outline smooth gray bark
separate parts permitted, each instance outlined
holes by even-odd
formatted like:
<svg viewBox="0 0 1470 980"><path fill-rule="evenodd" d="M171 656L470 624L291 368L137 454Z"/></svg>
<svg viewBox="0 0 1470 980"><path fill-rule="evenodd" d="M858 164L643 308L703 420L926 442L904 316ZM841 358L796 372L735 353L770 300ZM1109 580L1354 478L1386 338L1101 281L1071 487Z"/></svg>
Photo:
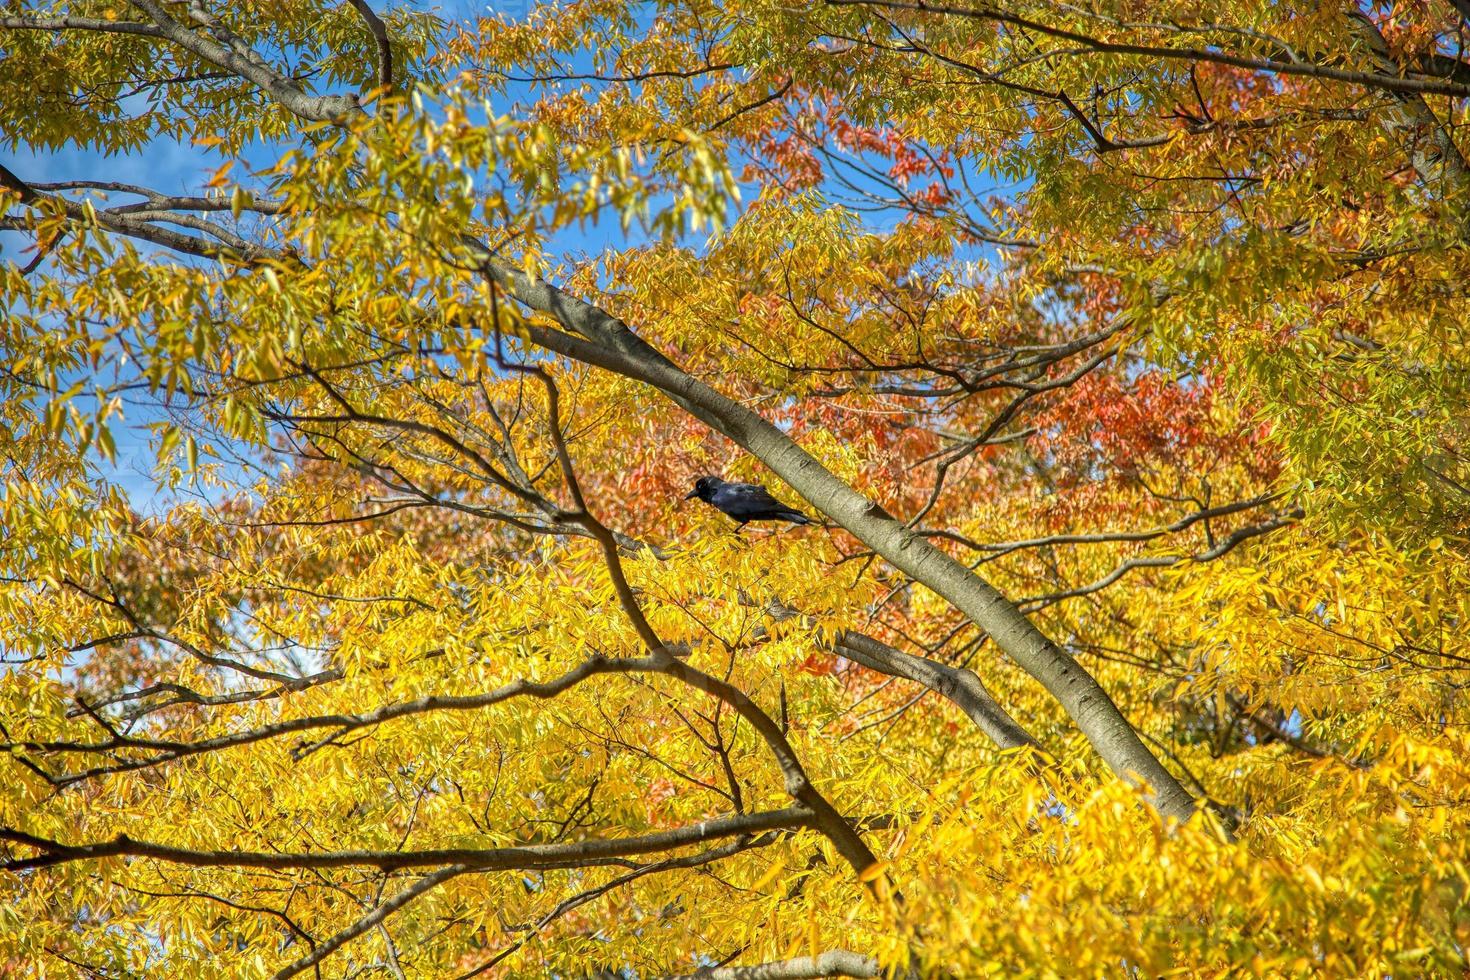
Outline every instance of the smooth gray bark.
<svg viewBox="0 0 1470 980"><path fill-rule="evenodd" d="M273 67L245 43L200 9L190 8L188 13L212 30L214 37L207 37L172 17L160 0L130 0L131 4L153 21L159 34L203 60L247 80L268 93L290 112L302 119L320 122L340 121L361 111L358 99L352 95L309 95L301 86Z"/></svg>
<svg viewBox="0 0 1470 980"><path fill-rule="evenodd" d="M553 316L568 333L526 324L529 341L546 350L647 383L663 392L677 404L761 460L808 503L858 538L898 569L940 595L988 633L995 643L1057 699L1110 768L1123 779L1146 786L1159 813L1185 821L1200 805L1150 751L1095 678L1033 625L1017 607L985 580L847 485L769 421L679 368L613 316L515 268L486 257L483 270L525 306Z"/></svg>
<svg viewBox="0 0 1470 980"><path fill-rule="evenodd" d="M818 978L875 978L880 976L878 963L874 959L846 950L831 950L818 955L746 966L732 966L701 969L693 973L666 978L666 980L814 980Z"/></svg>
<svg viewBox="0 0 1470 980"><path fill-rule="evenodd" d="M910 654L863 634L847 631L838 637L834 650L846 658L878 672L914 681L950 700L1002 749L1039 748L1039 744L994 698L974 671L961 667L954 667Z"/></svg>
<svg viewBox="0 0 1470 980"><path fill-rule="evenodd" d="M879 673L915 682L952 702L1003 750L1027 748L1041 749L1040 743L999 704L974 671L964 667L956 667L901 650L865 634L845 629L832 640L828 649L838 655ZM801 616L798 610L774 602L768 610L778 621Z"/></svg>

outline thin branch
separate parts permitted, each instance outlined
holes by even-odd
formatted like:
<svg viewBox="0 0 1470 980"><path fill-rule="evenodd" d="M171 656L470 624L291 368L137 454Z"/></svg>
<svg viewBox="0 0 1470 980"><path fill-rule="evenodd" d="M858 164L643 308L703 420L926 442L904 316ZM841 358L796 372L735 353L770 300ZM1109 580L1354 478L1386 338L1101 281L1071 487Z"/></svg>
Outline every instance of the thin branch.
<svg viewBox="0 0 1470 980"><path fill-rule="evenodd" d="M1059 591L1022 600L1019 605L1026 612L1031 613L1066 599L1085 596L1099 591L1111 585L1135 569L1147 567L1171 567L1188 562L1203 563L1222 557L1247 540L1267 534L1294 523L1305 515L1301 508L1295 508L1287 513L1258 524L1240 528L1211 548L1192 555L1176 555L1146 556L1126 559L1104 576L1092 582L1074 589Z"/></svg>
<svg viewBox="0 0 1470 980"><path fill-rule="evenodd" d="M391 91L394 83L393 72L393 58L386 26L365 0L348 0L363 20L376 45L377 55L377 85L387 91Z"/></svg>
<svg viewBox="0 0 1470 980"><path fill-rule="evenodd" d="M893 0L825 0L829 5L874 7L960 17L1006 24L1072 42L1097 52L1136 55L1173 60L1215 63L1249 70L1338 81L1400 93L1439 94L1462 98L1470 96L1470 86L1430 77L1399 77L1370 72L1345 70L1319 64L1305 64L1273 59L1247 57L1203 48L1185 48L1105 41L1058 26L1042 23L1001 9L984 7L964 8L918 2L904 3Z"/></svg>
<svg viewBox="0 0 1470 980"><path fill-rule="evenodd" d="M110 841L79 845L66 844L7 827L0 827L0 840L40 851L36 856L0 861L0 869L14 873L86 860L118 856L150 858L191 867L280 869L370 867L385 871L457 865L467 870L489 871L506 870L529 871L626 864L628 858L676 849L706 841L778 830L814 829L814 814L805 807L795 806L777 810L727 815L642 836L496 848L453 848L410 851L355 850L316 852L298 852L188 849L139 840L120 834Z"/></svg>
<svg viewBox="0 0 1470 980"><path fill-rule="evenodd" d="M358 714L318 715L286 720L244 731L193 742L173 742L140 739L116 735L108 741L91 743L64 741L5 743L0 748L42 752L97 753L126 747L160 752L157 756L95 767L84 771L51 778L55 784L70 785L102 775L146 769L183 758L259 742L288 734L320 728L334 728L339 735L404 717L436 711L476 710L521 696L548 700L592 677L604 674L657 670L660 665L652 658L611 658L595 655L570 671L543 683L520 679L478 695L432 695Z"/></svg>
<svg viewBox="0 0 1470 980"><path fill-rule="evenodd" d="M356 922L327 939L306 955L286 966L273 975L273 980L285 980L315 966L346 943L381 924L393 913L434 888L453 878L468 872L470 868L464 865L455 865L427 875L411 886L375 908Z"/></svg>
<svg viewBox="0 0 1470 980"><path fill-rule="evenodd" d="M481 975L512 955L550 924L568 913L642 877L670 870L700 867L744 851L770 844L786 835L782 832L770 832L753 838L738 840L688 856L667 859L641 867L612 879L605 883L567 898L533 924L508 927L514 930L523 930L526 934L479 966L459 976L454 980L464 980Z"/></svg>

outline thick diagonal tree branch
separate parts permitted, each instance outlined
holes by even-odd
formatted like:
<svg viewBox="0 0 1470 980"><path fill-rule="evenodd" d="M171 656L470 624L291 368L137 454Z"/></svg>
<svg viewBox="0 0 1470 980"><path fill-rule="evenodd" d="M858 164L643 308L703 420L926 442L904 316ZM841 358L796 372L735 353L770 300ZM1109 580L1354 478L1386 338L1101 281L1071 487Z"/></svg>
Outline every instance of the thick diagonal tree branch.
<svg viewBox="0 0 1470 980"><path fill-rule="evenodd" d="M528 338L543 349L650 384L686 410L757 457L807 501L900 570L946 599L993 638L997 645L1055 696L1111 769L1124 779L1146 785L1159 812L1184 821L1198 809L1197 801L1155 757L1095 678L1033 625L1017 607L989 583L845 483L768 420L682 370L613 315L487 255L481 259L484 272L526 307L554 318L563 331L527 323Z"/></svg>
<svg viewBox="0 0 1470 980"><path fill-rule="evenodd" d="M209 38L173 18L159 0L131 0L132 5L151 19L161 35L198 58L247 80L269 94L291 113L303 119L316 122L329 122L344 119L361 111L357 97L353 95L310 96L295 82L257 56Z"/></svg>

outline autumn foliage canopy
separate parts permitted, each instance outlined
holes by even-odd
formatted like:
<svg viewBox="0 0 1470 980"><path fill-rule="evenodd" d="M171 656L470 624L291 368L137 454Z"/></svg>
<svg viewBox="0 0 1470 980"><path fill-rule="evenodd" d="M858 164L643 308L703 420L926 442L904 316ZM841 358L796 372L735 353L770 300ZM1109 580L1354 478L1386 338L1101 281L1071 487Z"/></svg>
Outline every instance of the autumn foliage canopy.
<svg viewBox="0 0 1470 980"><path fill-rule="evenodd" d="M1470 4L1155 0L658 0L572 0L493 9L358 0L0 0L0 975L55 977L503 977L1460 976L1470 960L1470 55ZM701 474L761 483L815 522L744 529L685 493Z"/></svg>

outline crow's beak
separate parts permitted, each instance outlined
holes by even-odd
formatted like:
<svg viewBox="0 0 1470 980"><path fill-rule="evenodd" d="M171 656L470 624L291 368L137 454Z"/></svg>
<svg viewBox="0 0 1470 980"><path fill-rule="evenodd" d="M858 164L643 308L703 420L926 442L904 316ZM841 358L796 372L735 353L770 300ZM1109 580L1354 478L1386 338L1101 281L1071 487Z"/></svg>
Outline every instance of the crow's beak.
<svg viewBox="0 0 1470 980"><path fill-rule="evenodd" d="M687 500L696 498L698 495L698 491L694 490L687 494L683 499Z"/></svg>

